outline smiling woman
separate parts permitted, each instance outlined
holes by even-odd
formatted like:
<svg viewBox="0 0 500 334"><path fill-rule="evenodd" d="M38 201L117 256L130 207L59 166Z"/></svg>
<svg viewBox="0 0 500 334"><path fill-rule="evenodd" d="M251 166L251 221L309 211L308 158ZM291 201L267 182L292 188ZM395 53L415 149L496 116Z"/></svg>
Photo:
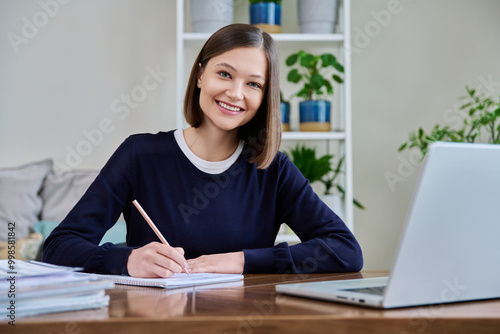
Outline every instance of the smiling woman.
<svg viewBox="0 0 500 334"><path fill-rule="evenodd" d="M285 155L278 151L281 134L277 51L270 35L251 25L235 24L220 29L208 39L193 65L185 97L184 112L190 127L156 134L138 134L129 137L114 153L80 201L47 239L43 252L45 261L62 265L79 266L90 272L125 274L140 277L168 277L185 269L192 272L238 273L264 272L275 273L340 272L361 270L363 261L359 244L341 219L318 198L303 175ZM109 243L98 245L105 232L112 227L122 212L127 223L127 247L118 247ZM275 245L276 236L282 223L286 223L304 242L293 246L283 243ZM132 204L134 200L140 202L169 244L158 243L156 236Z"/></svg>
<svg viewBox="0 0 500 334"><path fill-rule="evenodd" d="M205 147L192 148L189 143L196 134L203 132L211 134L210 138L222 135L222 139L227 138L229 133L234 133L232 146L228 147L229 151L225 156L230 156L238 145L239 141L237 134L238 128L246 124L255 116L263 100L267 69L266 55L262 49L254 47L247 47L233 49L213 58L202 68L200 68L196 87L200 88L200 96L199 100L200 106L203 111L203 120L200 125L185 132L185 136L188 144L195 154L201 157L210 151L210 145L202 145ZM219 147L214 147L214 151L219 151Z"/></svg>
<svg viewBox="0 0 500 334"><path fill-rule="evenodd" d="M281 130L279 108L279 66L276 46L269 34L245 24L232 24L214 33L204 45L193 65L188 83L184 104L184 112L186 120L193 128L197 128L202 124L204 116L201 106L201 95L200 81L210 62L212 72L220 77L234 83L235 75L238 83L243 79L247 87L245 93L249 93L249 88L256 88L249 96L252 101L259 91L256 86L260 86L261 100L257 109L260 111L237 131L237 137L251 145L254 152L252 162L256 162L260 168L265 168L271 163L281 143ZM242 107L226 99L235 98L234 94L244 94L243 90L238 92L233 89L225 100L219 101L234 107Z"/></svg>

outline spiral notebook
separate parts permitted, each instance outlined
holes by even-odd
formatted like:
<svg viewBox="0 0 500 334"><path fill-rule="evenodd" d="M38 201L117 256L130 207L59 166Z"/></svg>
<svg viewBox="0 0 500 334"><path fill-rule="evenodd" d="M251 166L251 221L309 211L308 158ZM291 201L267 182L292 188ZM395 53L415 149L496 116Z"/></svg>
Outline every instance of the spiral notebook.
<svg viewBox="0 0 500 334"><path fill-rule="evenodd" d="M194 286L229 282L242 280L244 275L238 274L228 274L206 273L192 273L188 275L184 273L175 273L172 277L164 278L138 278L129 276L115 275L96 275L99 279L112 281L116 284L141 286L152 287L158 287L167 289L171 289Z"/></svg>

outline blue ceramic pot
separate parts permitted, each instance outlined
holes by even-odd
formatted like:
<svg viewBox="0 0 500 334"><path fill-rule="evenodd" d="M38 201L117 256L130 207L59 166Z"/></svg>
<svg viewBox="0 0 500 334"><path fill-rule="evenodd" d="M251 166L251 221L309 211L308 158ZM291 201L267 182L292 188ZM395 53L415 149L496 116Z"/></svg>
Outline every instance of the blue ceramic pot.
<svg viewBox="0 0 500 334"><path fill-rule="evenodd" d="M290 131L290 104L286 102L280 102L281 113L281 117L282 127L283 131Z"/></svg>
<svg viewBox="0 0 500 334"><path fill-rule="evenodd" d="M263 30L269 33L277 33L281 32L281 6L273 2L264 2L250 5L250 23L257 26Z"/></svg>
<svg viewBox="0 0 500 334"><path fill-rule="evenodd" d="M330 131L331 127L330 122L330 117L331 105L330 101L320 100L315 101L309 100L308 101L304 101L299 104L300 127L300 131Z"/></svg>

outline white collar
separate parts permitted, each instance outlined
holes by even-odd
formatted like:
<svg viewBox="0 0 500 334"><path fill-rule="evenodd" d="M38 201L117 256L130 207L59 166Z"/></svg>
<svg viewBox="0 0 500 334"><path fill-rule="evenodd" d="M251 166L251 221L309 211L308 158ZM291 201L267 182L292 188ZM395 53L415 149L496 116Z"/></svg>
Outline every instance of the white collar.
<svg viewBox="0 0 500 334"><path fill-rule="evenodd" d="M178 129L174 131L174 136L177 143L181 150L194 166L195 166L200 170L208 174L219 174L224 172L230 168L238 158L243 150L244 143L241 139L238 146L234 153L228 158L222 161L217 161L213 162L204 160L195 155L189 148L185 140L183 133L183 129Z"/></svg>

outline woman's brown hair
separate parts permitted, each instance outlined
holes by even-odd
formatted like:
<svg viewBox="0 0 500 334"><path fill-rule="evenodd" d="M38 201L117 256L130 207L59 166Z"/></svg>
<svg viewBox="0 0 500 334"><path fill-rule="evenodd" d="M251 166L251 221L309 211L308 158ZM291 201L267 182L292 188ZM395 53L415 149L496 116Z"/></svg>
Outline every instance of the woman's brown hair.
<svg viewBox="0 0 500 334"><path fill-rule="evenodd" d="M239 128L238 134L240 139L244 140L251 150L250 163L257 163L257 168L264 169L270 165L279 149L281 142L281 127L279 87L279 67L277 50L273 40L269 34L251 25L245 24L231 24L218 30L206 41L193 65L187 86L184 102L184 115L188 124L194 127L199 127L203 119L203 112L199 104L200 90L197 85L198 73L203 70L210 59L223 53L239 47L259 47L265 52L267 60L267 80L261 105L255 116L246 124Z"/></svg>

